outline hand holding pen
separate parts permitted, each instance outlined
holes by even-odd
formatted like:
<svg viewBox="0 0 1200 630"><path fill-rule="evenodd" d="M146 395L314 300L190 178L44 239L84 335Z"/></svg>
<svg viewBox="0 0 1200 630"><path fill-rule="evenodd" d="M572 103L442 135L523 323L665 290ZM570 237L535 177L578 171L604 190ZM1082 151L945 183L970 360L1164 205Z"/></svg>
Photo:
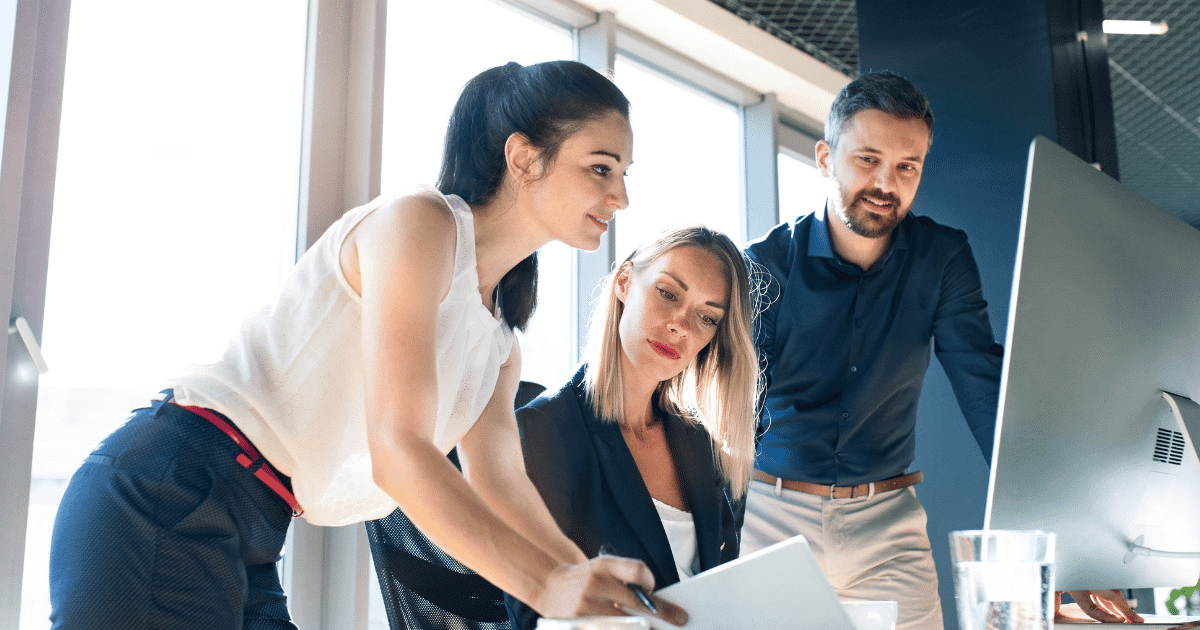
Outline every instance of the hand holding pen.
<svg viewBox="0 0 1200 630"><path fill-rule="evenodd" d="M545 618L570 618L596 616L610 616L621 613L629 614L639 612L648 613L677 627L687 623L688 615L682 608L670 602L646 594L654 588L654 577L648 567L640 560L612 555L601 555L586 562L577 564L562 564L552 572L547 583L547 587L538 600L527 602ZM645 600L640 597L631 585L637 586Z"/></svg>
<svg viewBox="0 0 1200 630"><path fill-rule="evenodd" d="M635 583L627 583L626 586L638 597L641 602L650 613L654 614L658 613L657 607L652 603L645 590L639 585ZM613 549L608 543L604 543L600 547L598 552L600 556L615 556Z"/></svg>

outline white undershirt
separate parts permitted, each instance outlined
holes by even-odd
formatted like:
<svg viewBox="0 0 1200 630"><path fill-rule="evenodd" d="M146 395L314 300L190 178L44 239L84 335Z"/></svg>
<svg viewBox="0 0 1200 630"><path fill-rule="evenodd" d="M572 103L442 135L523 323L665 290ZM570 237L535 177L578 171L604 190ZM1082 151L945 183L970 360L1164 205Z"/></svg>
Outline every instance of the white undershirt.
<svg viewBox="0 0 1200 630"><path fill-rule="evenodd" d="M678 573L681 580L691 577L700 571L697 539L695 526L691 513L684 511L652 498L652 500L664 527Z"/></svg>

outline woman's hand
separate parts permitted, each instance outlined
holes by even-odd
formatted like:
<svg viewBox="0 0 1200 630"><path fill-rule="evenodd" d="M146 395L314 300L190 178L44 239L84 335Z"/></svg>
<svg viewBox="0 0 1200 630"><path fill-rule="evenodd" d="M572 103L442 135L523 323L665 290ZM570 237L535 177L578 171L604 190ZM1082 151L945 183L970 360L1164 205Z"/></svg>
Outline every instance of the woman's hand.
<svg viewBox="0 0 1200 630"><path fill-rule="evenodd" d="M687 612L673 604L651 596L658 613L650 613L629 586L638 585L647 593L653 590L654 582L652 574L642 561L612 556L601 556L586 562L573 565L563 564L551 572L545 588L537 600L528 604L547 618L565 618L622 615L628 610L655 615L667 622L679 626L687 622Z"/></svg>

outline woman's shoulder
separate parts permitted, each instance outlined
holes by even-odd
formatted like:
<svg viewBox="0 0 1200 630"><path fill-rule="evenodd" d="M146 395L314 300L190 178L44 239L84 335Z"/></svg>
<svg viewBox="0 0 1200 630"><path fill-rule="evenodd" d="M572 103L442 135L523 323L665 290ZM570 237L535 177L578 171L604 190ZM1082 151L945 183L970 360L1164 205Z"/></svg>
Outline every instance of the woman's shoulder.
<svg viewBox="0 0 1200 630"><path fill-rule="evenodd" d="M354 217L339 248L340 263L348 282L361 295L360 280L367 269L384 270L383 275L393 274L397 269L421 269L424 278L429 280L430 299L440 304L457 272L458 260L462 258L459 222L443 196L434 189L416 188L397 195L383 196L360 208L361 213Z"/></svg>
<svg viewBox="0 0 1200 630"><path fill-rule="evenodd" d="M435 188L424 186L413 186L391 196L381 203L380 209L400 214L402 218L418 220L445 227L454 227L454 208L450 199Z"/></svg>
<svg viewBox="0 0 1200 630"><path fill-rule="evenodd" d="M454 251L453 244L458 240L459 226L449 200L435 189L427 187L414 187L394 195L378 198L372 205L377 207L363 218L360 226L368 226L364 229L356 228L352 234L357 241L370 240L379 242L381 246L388 250L400 244L401 249L422 258L438 252Z"/></svg>
<svg viewBox="0 0 1200 630"><path fill-rule="evenodd" d="M517 410L518 419L527 422L545 421L547 419L573 413L579 406L576 398L572 389L569 384L553 392L545 392L524 406Z"/></svg>
<svg viewBox="0 0 1200 630"><path fill-rule="evenodd" d="M518 422L524 427L534 430L541 428L561 429L565 425L583 421L586 410L577 385L578 373L564 383L556 390L547 390L524 406L517 410Z"/></svg>

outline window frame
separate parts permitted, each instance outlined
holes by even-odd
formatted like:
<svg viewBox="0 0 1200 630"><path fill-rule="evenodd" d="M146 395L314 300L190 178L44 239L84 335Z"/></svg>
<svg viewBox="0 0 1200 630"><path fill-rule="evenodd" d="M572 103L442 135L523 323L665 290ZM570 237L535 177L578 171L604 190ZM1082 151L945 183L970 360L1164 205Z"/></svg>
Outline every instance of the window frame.
<svg viewBox="0 0 1200 630"><path fill-rule="evenodd" d="M37 400L37 379L22 376L33 373L31 359L19 334L13 334L12 323L18 316L24 318L40 344L44 312L51 214L64 76L69 0L8 0L3 3L4 28L11 29L12 41L3 146L0 156L0 252L5 252L0 268L12 271L0 275L0 303L8 307L10 330L4 354L3 392L0 396L0 443L6 444L6 456L0 459L0 514L5 514L5 526L0 528L0 557L13 558L0 578L0 627L17 627L19 623L31 479L35 411Z"/></svg>

